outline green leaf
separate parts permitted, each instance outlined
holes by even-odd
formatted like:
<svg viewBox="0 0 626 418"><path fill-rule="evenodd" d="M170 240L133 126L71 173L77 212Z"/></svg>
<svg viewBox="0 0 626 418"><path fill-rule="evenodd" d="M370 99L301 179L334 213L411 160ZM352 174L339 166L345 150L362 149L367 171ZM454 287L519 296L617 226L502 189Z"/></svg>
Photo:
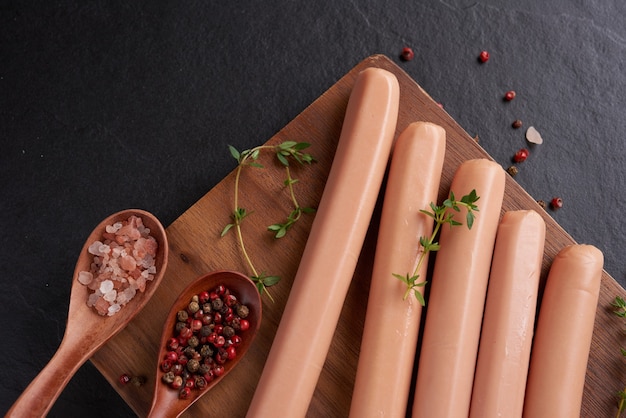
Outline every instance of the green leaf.
<svg viewBox="0 0 626 418"><path fill-rule="evenodd" d="M279 161L285 166L289 166L289 163L286 157L280 153L277 153L276 155Z"/></svg>
<svg viewBox="0 0 626 418"><path fill-rule="evenodd" d="M468 211L466 217L467 228L471 230L474 222L474 214L470 211Z"/></svg>
<svg viewBox="0 0 626 418"><path fill-rule="evenodd" d="M255 281L256 286L257 290L261 296L262 295L263 295L265 288L265 287L263 283L259 281Z"/></svg>
<svg viewBox="0 0 626 418"><path fill-rule="evenodd" d="M290 149L296 146L298 142L294 141L285 141L280 144L277 146L281 149L285 150Z"/></svg>
<svg viewBox="0 0 626 418"><path fill-rule="evenodd" d="M241 155L237 149L231 145L228 145L228 146L230 153L234 159L235 158L239 163Z"/></svg>
<svg viewBox="0 0 626 418"><path fill-rule="evenodd" d="M234 225L235 224L231 223L227 225L226 225L222 231L220 236L223 237Z"/></svg>
<svg viewBox="0 0 626 418"><path fill-rule="evenodd" d="M276 284L280 281L280 278L277 276L267 276L262 279L263 284L267 287L270 287Z"/></svg>
<svg viewBox="0 0 626 418"><path fill-rule="evenodd" d="M414 292L414 294L421 306L425 306L426 305L425 300L421 292L417 289L415 289Z"/></svg>
<svg viewBox="0 0 626 418"><path fill-rule="evenodd" d="M403 283L408 284L409 284L409 277L408 272L406 276L404 275L393 273L392 272L393 277L394 277L402 281Z"/></svg>
<svg viewBox="0 0 626 418"><path fill-rule="evenodd" d="M426 243L426 245L423 245L424 249L424 251L429 252L435 252L440 250L440 244L439 244L435 242L431 243Z"/></svg>

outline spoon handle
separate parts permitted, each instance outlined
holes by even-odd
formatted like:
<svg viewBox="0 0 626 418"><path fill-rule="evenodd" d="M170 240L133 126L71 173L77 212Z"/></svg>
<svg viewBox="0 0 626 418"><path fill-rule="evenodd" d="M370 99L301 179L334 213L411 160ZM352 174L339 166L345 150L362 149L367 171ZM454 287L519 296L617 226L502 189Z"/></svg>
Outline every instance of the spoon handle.
<svg viewBox="0 0 626 418"><path fill-rule="evenodd" d="M45 417L71 378L82 365L88 357L85 353L81 353L76 344L70 344L64 339L56 352L49 362L34 379L23 392L6 414L6 417L16 418L29 417Z"/></svg>

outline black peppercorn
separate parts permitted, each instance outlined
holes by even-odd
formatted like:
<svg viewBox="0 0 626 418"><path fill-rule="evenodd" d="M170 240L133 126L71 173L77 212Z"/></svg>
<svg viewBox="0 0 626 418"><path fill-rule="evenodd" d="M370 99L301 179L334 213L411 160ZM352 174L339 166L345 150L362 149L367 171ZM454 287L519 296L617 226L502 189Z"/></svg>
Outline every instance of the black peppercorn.
<svg viewBox="0 0 626 418"><path fill-rule="evenodd" d="M224 326L223 329L222 333L225 338L230 338L234 336L235 335L235 331L233 327L226 325L228 326Z"/></svg>
<svg viewBox="0 0 626 418"><path fill-rule="evenodd" d="M207 383L206 379L202 376L196 376L194 383L194 386L200 390L202 390L206 388L208 383Z"/></svg>
<svg viewBox="0 0 626 418"><path fill-rule="evenodd" d="M241 319L246 318L249 314L249 308L245 305L242 304L237 306L237 314Z"/></svg>
<svg viewBox="0 0 626 418"><path fill-rule="evenodd" d="M213 331L214 325L212 324L210 325L205 325L200 329L199 334L200 337L208 337Z"/></svg>
<svg viewBox="0 0 626 418"><path fill-rule="evenodd" d="M175 328L176 334L180 333L181 330L186 327L186 323L184 322L177 322L175 326Z"/></svg>
<svg viewBox="0 0 626 418"><path fill-rule="evenodd" d="M177 317L178 321L183 322L185 322L188 318L188 312L184 310L180 310L179 312L178 310Z"/></svg>
<svg viewBox="0 0 626 418"><path fill-rule="evenodd" d="M199 303L196 301L191 301L188 306L188 311L192 314L196 313L200 308Z"/></svg>
<svg viewBox="0 0 626 418"><path fill-rule="evenodd" d="M507 171L510 175L514 177L514 176L518 174L519 171L517 167L513 165L507 169Z"/></svg>
<svg viewBox="0 0 626 418"><path fill-rule="evenodd" d="M200 364L198 369L198 373L202 375L209 373L211 369L211 366L207 364L203 363L201 364Z"/></svg>
<svg viewBox="0 0 626 418"><path fill-rule="evenodd" d="M198 337L194 335L195 336L190 337L188 341L188 346L194 348L198 346L199 344L199 339Z"/></svg>
<svg viewBox="0 0 626 418"><path fill-rule="evenodd" d="M133 386L138 387L142 386L146 381L146 378L143 376L133 376L130 382ZM171 371L169 372L173 374Z"/></svg>
<svg viewBox="0 0 626 418"><path fill-rule="evenodd" d="M222 300L220 298L216 298L211 302L212 306L212 309L216 311L220 311L224 305Z"/></svg>
<svg viewBox="0 0 626 418"><path fill-rule="evenodd" d="M200 365L199 361L194 359L190 359L187 363L186 368L187 366L187 370L191 373L194 373L199 369Z"/></svg>
<svg viewBox="0 0 626 418"><path fill-rule="evenodd" d="M186 357L189 358L193 358L196 351L196 349L190 346L187 346L184 350L183 352Z"/></svg>
<svg viewBox="0 0 626 418"><path fill-rule="evenodd" d="M207 302L202 305L203 312L208 314L212 312L212 308L211 303Z"/></svg>
<svg viewBox="0 0 626 418"><path fill-rule="evenodd" d="M240 330L241 328L241 322L240 324L241 319L238 317L234 317L231 322L230 325L230 326L236 330Z"/></svg>
<svg viewBox="0 0 626 418"><path fill-rule="evenodd" d="M209 344L204 344L200 349L200 354L203 358L207 358L213 356L214 351L213 350Z"/></svg>

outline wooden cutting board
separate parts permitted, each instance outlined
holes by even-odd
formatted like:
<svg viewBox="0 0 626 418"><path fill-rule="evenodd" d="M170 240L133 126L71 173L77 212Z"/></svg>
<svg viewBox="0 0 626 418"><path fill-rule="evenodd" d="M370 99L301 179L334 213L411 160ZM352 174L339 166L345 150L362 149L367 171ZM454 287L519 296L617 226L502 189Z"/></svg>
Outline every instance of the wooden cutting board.
<svg viewBox="0 0 626 418"><path fill-rule="evenodd" d="M233 234L220 238L220 232L229 221L233 203L234 173L231 173L167 228L170 246L169 268L161 285L147 306L130 324L91 359L93 363L139 416L145 416L151 404L160 335L167 312L180 291L194 278L212 270L233 269L249 274ZM267 157L261 157L266 168L243 170L240 206L254 212L245 220L244 231L248 251L258 269L281 277L280 283L270 289L275 302L265 298L260 332L248 354L231 374L187 411L186 416L220 416L243 417L251 400L283 311L304 248L314 215L307 215L283 238L276 240L265 226L284 220L290 210L288 197L283 186L284 170ZM401 69L385 56L375 55L362 61L266 143L275 144L287 140L311 142L309 150L318 160L312 165L294 169L292 175L300 180L295 189L301 206L316 206L321 196L338 140L348 99L357 74L366 67L381 67L397 75L401 91L397 135L413 121L429 121L443 126L447 133L447 150L439 194L440 200L446 197L455 170L462 161L474 158L492 158ZM344 417L348 415L366 307L379 218L380 204L371 224L331 347L308 413L308 417ZM604 271L587 376L582 413L583 417L608 417L616 415L617 391L624 387L622 377L625 367L619 350L623 342L621 321L612 314L610 304L615 296L624 294L624 289ZM503 210L534 209L544 217L547 227L542 283L553 258L560 249L575 241L508 175ZM146 376L149 382L140 387L119 385L118 377L123 373ZM223 158L232 158L225 148ZM311 314L315 315L315 306L311 306Z"/></svg>

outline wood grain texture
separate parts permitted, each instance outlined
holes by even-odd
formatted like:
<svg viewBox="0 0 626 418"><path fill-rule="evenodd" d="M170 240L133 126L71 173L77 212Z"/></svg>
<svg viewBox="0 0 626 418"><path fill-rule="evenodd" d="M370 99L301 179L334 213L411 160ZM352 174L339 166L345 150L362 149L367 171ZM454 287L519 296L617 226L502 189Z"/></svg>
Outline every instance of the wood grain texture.
<svg viewBox="0 0 626 418"><path fill-rule="evenodd" d="M170 247L169 267L164 280L148 305L126 328L91 358L94 364L139 416L145 416L151 404L153 381L161 330L170 306L186 285L198 276L214 270L231 269L248 273L233 234L220 238L221 229L229 222L233 197L234 173L231 173L167 228ZM244 416L260 375L282 313L311 225L312 215L307 216L295 226L285 238L276 241L264 226L283 220L290 210L288 198L282 185L284 170L266 158L264 170L245 170L240 206L254 212L244 226L248 249L258 269L281 276L281 282L270 289L276 302L264 301L262 326L250 351L233 372L186 412L186 416ZM401 91L397 135L413 121L428 121L441 125L447 132L446 156L439 193L440 200L446 197L456 167L463 161L473 158L491 158L484 150L400 68L385 56L377 55L367 58L355 67L267 142L272 145L286 140L308 141L312 144L310 151L318 160L314 165L294 169L293 175L301 180L295 189L302 206L315 206L319 202L338 140L351 88L359 71L371 66L387 69L398 77ZM379 216L378 210L374 216L335 334L328 356L308 412L309 417L340 417L348 415L366 308ZM610 417L616 412L616 393L623 386L620 370L623 365L620 352L622 322L611 313L610 301L625 290L604 271L583 401L582 417ZM575 242L512 177L507 176L503 210L534 209L546 220L546 243L543 263L542 286L552 259L563 246ZM120 386L116 380L122 372L146 376L149 382L141 387ZM311 306L311 314L315 315L315 306ZM223 158L230 158L226 149Z"/></svg>

